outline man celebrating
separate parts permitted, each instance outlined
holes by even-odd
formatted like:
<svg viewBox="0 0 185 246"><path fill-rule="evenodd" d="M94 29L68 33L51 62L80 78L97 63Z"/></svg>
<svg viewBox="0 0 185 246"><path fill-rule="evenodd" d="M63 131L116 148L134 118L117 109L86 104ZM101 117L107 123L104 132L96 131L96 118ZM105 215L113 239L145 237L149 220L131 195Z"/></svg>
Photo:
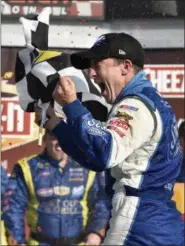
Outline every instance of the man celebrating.
<svg viewBox="0 0 185 246"><path fill-rule="evenodd" d="M71 61L73 66L78 69L89 69L90 75L99 85L106 100L113 105L106 123L100 122L94 119L89 111L77 100L75 88L73 81L66 77L61 78L53 94L54 99L62 106L67 118L67 123L58 119L50 107L48 111L49 119L44 126L53 131L63 149L81 164L93 170L100 171L109 169L108 186L112 196L112 217L110 221L110 227L105 238L104 245L146 246L151 245L184 245L184 229L181 216L171 198L173 194L173 187L181 168L182 156L180 147L176 120L171 107L160 95L148 80L144 71L144 54L141 44L133 37L124 33L111 33L101 36L95 44L89 50L71 55ZM40 121L40 111L37 109L37 121ZM73 143L73 148L69 143L69 138Z"/></svg>

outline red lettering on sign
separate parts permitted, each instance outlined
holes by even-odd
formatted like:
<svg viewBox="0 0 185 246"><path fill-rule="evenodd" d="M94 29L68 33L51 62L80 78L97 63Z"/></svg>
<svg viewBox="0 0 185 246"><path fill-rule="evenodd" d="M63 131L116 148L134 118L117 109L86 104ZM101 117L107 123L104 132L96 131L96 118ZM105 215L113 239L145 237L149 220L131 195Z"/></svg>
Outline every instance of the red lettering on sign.
<svg viewBox="0 0 185 246"><path fill-rule="evenodd" d="M12 18L16 18L19 16L25 16L39 13L44 7L50 7L50 11L51 15L52 16L56 18L73 19L85 18L88 17L88 21L90 19L94 19L100 20L104 19L104 12L102 11L104 7L104 0L95 1L87 0L52 0L2 0L2 4L1 9L2 15L11 19ZM83 10L86 9L87 7L87 11Z"/></svg>
<svg viewBox="0 0 185 246"><path fill-rule="evenodd" d="M54 1L46 0L38 0L38 3L43 4L52 4L50 3ZM56 1L55 2L56 4Z"/></svg>
<svg viewBox="0 0 185 246"><path fill-rule="evenodd" d="M14 4L21 5L35 4L50 5L60 5L64 4L62 5L70 4L70 1L68 0L7 0L7 3L11 5L16 5Z"/></svg>
<svg viewBox="0 0 185 246"><path fill-rule="evenodd" d="M28 1L24 0L8 0L7 2L10 4L24 4ZM35 1L31 0L27 2L34 3L34 2Z"/></svg>
<svg viewBox="0 0 185 246"><path fill-rule="evenodd" d="M2 99L1 103L1 131L2 137L10 137L27 136L31 135L31 114L29 113L24 112L20 107L18 100L14 101L16 100L8 99L9 100Z"/></svg>
<svg viewBox="0 0 185 246"><path fill-rule="evenodd" d="M178 65L145 65L145 71L149 79L162 95L166 97L184 97L184 65L180 65L176 64Z"/></svg>
<svg viewBox="0 0 185 246"><path fill-rule="evenodd" d="M78 15L77 7L75 3L72 3L71 6L66 8L66 12L69 16L73 16Z"/></svg>

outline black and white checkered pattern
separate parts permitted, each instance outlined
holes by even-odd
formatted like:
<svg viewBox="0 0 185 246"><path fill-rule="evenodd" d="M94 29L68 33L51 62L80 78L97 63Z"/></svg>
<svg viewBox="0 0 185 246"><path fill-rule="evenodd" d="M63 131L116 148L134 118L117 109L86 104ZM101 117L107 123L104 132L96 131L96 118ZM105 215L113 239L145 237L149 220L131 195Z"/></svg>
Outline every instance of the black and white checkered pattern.
<svg viewBox="0 0 185 246"><path fill-rule="evenodd" d="M89 109L96 119L105 120L108 112L107 104L101 96L100 91L96 84L88 76L85 71L78 70L72 67L70 63L70 55L65 53L52 51L48 51L49 15L50 13L47 7L40 14L31 19L26 19L22 17L20 20L23 26L26 43L26 48L18 52L17 56L15 72L16 78L16 86L19 97L21 108L25 111L30 112L34 112L34 103L40 101L43 103L52 102L52 93L60 75L69 76L75 83L78 97L87 108Z"/></svg>

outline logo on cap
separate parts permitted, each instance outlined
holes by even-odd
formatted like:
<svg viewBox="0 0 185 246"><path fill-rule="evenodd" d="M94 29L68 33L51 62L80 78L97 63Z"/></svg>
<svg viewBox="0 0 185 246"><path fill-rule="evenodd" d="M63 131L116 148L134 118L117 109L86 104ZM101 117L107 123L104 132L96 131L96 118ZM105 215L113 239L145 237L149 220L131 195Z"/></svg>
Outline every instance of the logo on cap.
<svg viewBox="0 0 185 246"><path fill-rule="evenodd" d="M119 54L122 55L126 55L126 52L121 49L119 49Z"/></svg>
<svg viewBox="0 0 185 246"><path fill-rule="evenodd" d="M101 35L97 40L94 45L98 45L102 44L105 40L106 39L105 35Z"/></svg>

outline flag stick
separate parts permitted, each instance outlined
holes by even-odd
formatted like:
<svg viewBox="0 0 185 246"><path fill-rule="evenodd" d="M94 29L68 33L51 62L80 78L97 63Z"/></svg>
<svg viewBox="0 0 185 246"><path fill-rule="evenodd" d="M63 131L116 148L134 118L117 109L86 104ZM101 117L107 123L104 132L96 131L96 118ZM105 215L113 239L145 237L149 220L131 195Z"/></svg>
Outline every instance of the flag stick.
<svg viewBox="0 0 185 246"><path fill-rule="evenodd" d="M38 141L38 145L41 146L42 146L42 134L43 128L42 123L39 127Z"/></svg>

